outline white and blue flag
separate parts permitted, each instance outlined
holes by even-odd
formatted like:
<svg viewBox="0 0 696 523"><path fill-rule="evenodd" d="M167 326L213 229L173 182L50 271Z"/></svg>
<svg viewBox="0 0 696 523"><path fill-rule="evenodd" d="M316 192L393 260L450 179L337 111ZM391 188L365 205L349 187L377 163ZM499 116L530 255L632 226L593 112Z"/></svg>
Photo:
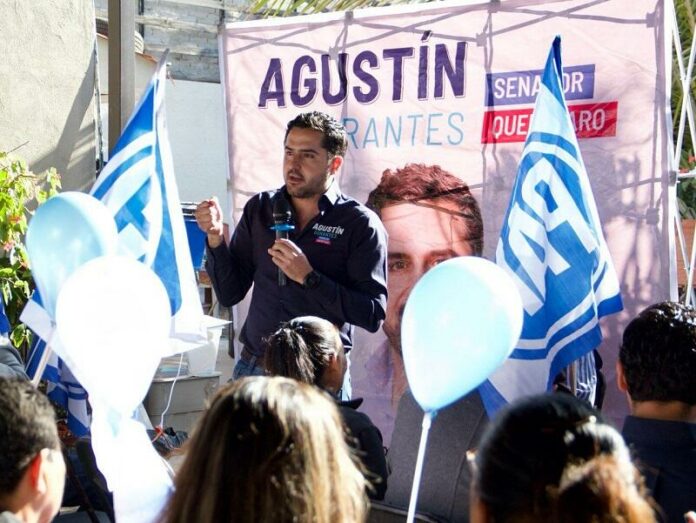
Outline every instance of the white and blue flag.
<svg viewBox="0 0 696 523"><path fill-rule="evenodd" d="M103 202L114 216L119 234L119 250L121 254L133 256L151 268L163 282L169 297L172 319L170 337L172 341L170 351L165 356L204 344L207 340L203 313L192 263L174 173L164 115L164 92L166 76L166 52L112 152L111 157L91 190L92 195ZM31 300L21 318L43 341L52 335L53 326L46 328L40 304ZM50 359L43 378L51 382L67 385L68 397L78 395L73 376L67 383L63 377L67 369L54 354ZM39 362L43 349L39 341L28 363ZM86 413L86 392L82 397ZM37 327L44 321L44 329Z"/></svg>
<svg viewBox="0 0 696 523"><path fill-rule="evenodd" d="M75 436L80 437L89 433L90 417L87 402L87 392L75 378L65 363L58 357L55 351L51 351L43 373L43 378L47 383L46 391L49 398L57 404L63 406L67 413L67 426ZM39 293L35 291L22 313L21 318L34 332L34 338L28 354L25 366L27 375L31 377L35 375L41 358L46 348L46 340L50 340L55 328L49 315L42 305Z"/></svg>
<svg viewBox="0 0 696 523"><path fill-rule="evenodd" d="M517 346L502 366L479 389L489 415L505 404L520 397L549 390L556 375L574 361L589 354L602 340L599 318L623 309L618 280L602 232L595 203L570 116L565 102L561 77L561 40L556 36L548 56L528 133L496 253L496 263L508 272L517 283L525 309L522 335Z"/></svg>
<svg viewBox="0 0 696 523"><path fill-rule="evenodd" d="M11 329L10 325L9 320L6 314L3 297L0 294L0 337L5 338L9 338Z"/></svg>
<svg viewBox="0 0 696 523"><path fill-rule="evenodd" d="M207 342L202 310L175 179L164 115L164 90L166 78L165 53L150 83L112 152L112 156L92 189L91 194L104 203L114 216L119 234L119 248L122 253L135 257L150 267L159 276L169 295L172 318L170 337L193 346ZM172 349L172 353L181 352L181 344L178 349Z"/></svg>

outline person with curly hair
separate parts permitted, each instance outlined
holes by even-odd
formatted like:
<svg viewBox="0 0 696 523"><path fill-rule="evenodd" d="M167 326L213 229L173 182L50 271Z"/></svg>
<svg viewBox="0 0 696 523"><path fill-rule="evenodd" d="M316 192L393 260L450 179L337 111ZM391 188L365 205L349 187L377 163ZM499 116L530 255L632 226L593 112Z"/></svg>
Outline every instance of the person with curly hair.
<svg viewBox="0 0 696 523"><path fill-rule="evenodd" d="M660 506L662 520L669 522L681 522L685 513L696 508L696 313L693 307L673 302L662 302L650 306L637 315L625 329L617 363L617 383L620 390L627 393L631 414L626 418L622 433L625 439L636 455L652 495Z"/></svg>

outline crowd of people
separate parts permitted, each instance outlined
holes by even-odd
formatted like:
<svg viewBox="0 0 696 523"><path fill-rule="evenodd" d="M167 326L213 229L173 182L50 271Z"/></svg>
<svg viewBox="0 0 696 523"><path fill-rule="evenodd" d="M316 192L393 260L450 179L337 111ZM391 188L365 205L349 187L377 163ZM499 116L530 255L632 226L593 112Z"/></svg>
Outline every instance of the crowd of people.
<svg viewBox="0 0 696 523"><path fill-rule="evenodd" d="M159 518L163 523L240 521L338 523L403 520L412 480L422 412L410 393L401 361L400 325L404 304L414 283L429 267L456 255L482 255L483 233L480 210L468 188L449 173L417 163L385 175L366 206L343 194L333 180L348 147L345 129L332 117L316 112L302 114L288 123L284 144L284 187L255 195L249 201L229 243L224 239L222 212L215 198L199 204L195 217L207 236L208 272L219 300L226 307L237 303L253 288L249 315L239 337L243 346L231 382L217 391L183 450L183 462L174 479L175 489ZM625 329L617 365L618 387L626 393L631 412L619 433L594 406L562 389L514 402L489 420L476 390L439 413L432 428L419 505L423 519L480 523L575 522L677 522L696 505L696 310L681 304L663 301L642 311ZM53 411L47 399L28 382L16 350L0 346L0 523L49 523L61 506L65 469ZM347 353L353 348L354 325L374 332L382 326L389 339L389 368L374 379L398 408L392 441L387 453L380 431L352 397ZM391 223L389 247L384 222L401 213L427 226L432 239L428 252L417 252Z"/></svg>
<svg viewBox="0 0 696 523"><path fill-rule="evenodd" d="M625 329L618 365L618 386L627 393L631 410L621 434L592 405L565 392L552 392L519 400L500 412L466 453L471 472L469 512L457 520L474 522L622 522L681 521L696 504L696 310L683 304L664 302L646 308ZM161 517L162 522L278 521L366 522L372 509L378 510L389 481L380 435L369 419L338 398L345 369L345 358L339 332L331 323L316 317L301 317L284 324L266 340L265 376L241 377L218 390L185 447L184 462L175 477L175 490ZM20 376L7 377L0 377L0 522L50 522L61 505L65 469L53 409L45 396Z"/></svg>

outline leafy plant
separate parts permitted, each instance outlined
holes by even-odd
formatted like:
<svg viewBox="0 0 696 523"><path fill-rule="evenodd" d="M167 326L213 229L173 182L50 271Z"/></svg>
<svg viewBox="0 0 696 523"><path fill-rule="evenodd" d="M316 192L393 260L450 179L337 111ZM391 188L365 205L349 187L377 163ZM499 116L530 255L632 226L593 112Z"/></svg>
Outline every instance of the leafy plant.
<svg viewBox="0 0 696 523"><path fill-rule="evenodd" d="M691 178L679 181L677 188L677 201L681 219L696 219L696 179ZM696 170L696 157L685 154L689 151L685 151L680 162L680 173L687 173Z"/></svg>
<svg viewBox="0 0 696 523"><path fill-rule="evenodd" d="M312 0L253 0L250 8L250 12L261 17L281 17L297 15L313 14L325 12L342 11L352 10L369 7L403 4L424 3L432 0Z"/></svg>
<svg viewBox="0 0 696 523"><path fill-rule="evenodd" d="M18 319L33 290L33 282L28 264L28 259L24 241L29 218L33 213L33 208L58 192L61 186L60 177L54 168L37 175L29 170L24 160L11 154L0 151L0 289L11 328L10 338L15 347L24 353L29 344L31 334Z"/></svg>
<svg viewBox="0 0 696 523"><path fill-rule="evenodd" d="M682 60L685 68L687 66L691 50L691 46L696 20L696 0L675 0L674 4L677 17L677 23L682 50ZM696 178L680 181L677 188L678 201L681 218L696 218ZM673 136L676 144L682 106L687 100L682 89L675 49L672 71L672 93ZM682 150L680 154L679 170L683 173L692 171L696 166L695 152L692 146L691 134L687 124L684 132ZM696 93L696 80L692 77L688 86L693 100Z"/></svg>

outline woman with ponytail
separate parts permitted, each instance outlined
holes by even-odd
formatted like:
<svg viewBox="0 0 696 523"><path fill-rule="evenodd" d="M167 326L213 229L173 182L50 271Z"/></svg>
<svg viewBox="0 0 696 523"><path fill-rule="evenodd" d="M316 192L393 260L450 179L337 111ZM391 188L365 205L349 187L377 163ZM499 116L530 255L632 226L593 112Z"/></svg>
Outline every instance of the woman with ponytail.
<svg viewBox="0 0 696 523"><path fill-rule="evenodd" d="M289 377L301 382L312 384L322 389L336 401L347 431L346 437L349 443L356 451L366 469L366 476L372 486L368 490L369 498L382 500L386 491L387 468L381 433L366 414L356 411L363 400L340 401L340 391L347 366L346 356L338 331L334 325L327 321L317 317L308 316L296 318L288 322L283 323L279 329L265 340L266 345L264 366L270 375Z"/></svg>

